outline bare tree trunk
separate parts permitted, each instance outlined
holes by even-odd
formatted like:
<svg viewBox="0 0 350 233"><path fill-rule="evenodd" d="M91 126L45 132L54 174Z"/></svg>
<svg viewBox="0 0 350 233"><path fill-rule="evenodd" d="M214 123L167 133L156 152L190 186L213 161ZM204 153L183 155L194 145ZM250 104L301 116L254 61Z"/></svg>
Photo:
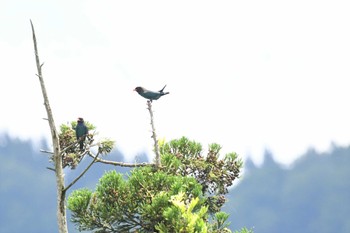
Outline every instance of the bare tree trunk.
<svg viewBox="0 0 350 233"><path fill-rule="evenodd" d="M52 112L46 90L43 78L41 69L44 64L40 64L35 33L33 24L31 23L35 54L37 69L38 73L37 75L39 79L43 96L45 106L47 114L47 120L48 120L51 132L53 147L53 156L55 167L56 180L57 190L57 220L59 229L59 233L68 233L67 223L66 216L66 210L65 201L66 191L64 185L64 176L62 164L62 160L60 147L58 134L55 125Z"/></svg>

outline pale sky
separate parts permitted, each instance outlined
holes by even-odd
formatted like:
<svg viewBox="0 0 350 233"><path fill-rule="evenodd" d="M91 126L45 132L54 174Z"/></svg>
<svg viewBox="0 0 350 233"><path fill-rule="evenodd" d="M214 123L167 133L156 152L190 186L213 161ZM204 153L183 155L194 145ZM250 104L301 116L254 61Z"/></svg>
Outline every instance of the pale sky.
<svg viewBox="0 0 350 233"><path fill-rule="evenodd" d="M29 19L33 21L37 36L40 59L44 63L43 73L57 127L80 116L96 125L101 136L116 140L118 148L132 161L133 156L144 151L151 153L152 145L149 118L145 100L132 90L138 85L157 91L167 84L166 90L171 93L153 103L157 135L168 140L184 136L202 143L204 147L213 142L221 144L224 152L236 151L243 159L250 155L256 163L261 163L265 149L270 150L279 163L289 164L311 147L321 151L329 150L331 142L341 145L348 145L350 141L349 79L350 75L350 2L338 0L302 0L286 1L276 0L190 1L104 1L2 0L0 4L0 89L1 109L0 132L8 132L12 135L35 140L49 136L49 126L42 118L46 116L35 64L31 31Z"/></svg>

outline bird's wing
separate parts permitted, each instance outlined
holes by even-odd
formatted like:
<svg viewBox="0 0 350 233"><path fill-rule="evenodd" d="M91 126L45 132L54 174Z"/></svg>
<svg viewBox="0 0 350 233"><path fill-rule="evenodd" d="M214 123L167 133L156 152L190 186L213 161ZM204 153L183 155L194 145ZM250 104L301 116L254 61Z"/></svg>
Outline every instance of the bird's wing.
<svg viewBox="0 0 350 233"><path fill-rule="evenodd" d="M150 99L155 99L153 100L159 99L159 98L161 95L159 92L147 91L144 92L139 94L141 95L145 98Z"/></svg>

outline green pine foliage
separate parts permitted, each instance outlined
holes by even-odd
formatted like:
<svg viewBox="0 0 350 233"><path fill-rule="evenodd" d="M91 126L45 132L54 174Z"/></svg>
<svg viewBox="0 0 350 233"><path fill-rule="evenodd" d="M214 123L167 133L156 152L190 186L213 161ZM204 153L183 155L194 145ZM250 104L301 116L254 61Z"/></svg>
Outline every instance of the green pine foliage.
<svg viewBox="0 0 350 233"><path fill-rule="evenodd" d="M161 155L161 168L143 167L133 169L127 178L115 171L108 172L100 179L95 191L84 189L74 191L68 198L68 207L72 213L72 221L77 225L79 230L87 230L97 232L164 232L203 233L207 232L216 233L225 233L230 231L226 222L228 215L219 211L226 200L224 196L235 179L239 177L239 173L243 163L234 152L221 157L220 154L221 146L217 144L211 144L206 155L203 155L203 150L200 144L184 137L178 140L173 140L168 143L163 142L159 143Z"/></svg>
<svg viewBox="0 0 350 233"><path fill-rule="evenodd" d="M233 183L235 179L239 178L239 174L242 167L243 163L236 153L232 153L226 154L222 159L220 154L221 146L215 143L209 145L209 148L207 154L203 154L202 145L194 141L191 141L184 136L180 139L171 141L160 146L161 156L163 167L162 169L168 173L181 176L190 176L195 178L202 187L202 192L208 197L207 202L210 213L214 213L219 212L226 201L224 195L228 193L228 189Z"/></svg>
<svg viewBox="0 0 350 233"><path fill-rule="evenodd" d="M180 233L191 232L206 233L208 232L208 228L205 220L207 216L207 206L202 206L198 209L199 197L193 198L187 205L186 202L185 193L180 192L180 193L171 197L170 201L171 205L164 210L163 214L165 221L158 224L155 228L161 233L182 232Z"/></svg>
<svg viewBox="0 0 350 233"><path fill-rule="evenodd" d="M204 203L201 191L201 187L194 178L176 176L167 174L161 171L157 171L150 167L137 168L133 170L127 179L123 178L123 175L114 171L107 172L100 180L94 192L84 189L77 190L72 193L68 199L68 207L72 212L72 221L78 224L80 230L89 230L97 232L154 232L156 224L168 224L164 212L172 205L171 201L174 195L182 194L185 201L189 201L193 199L197 198L196 206L203 206Z"/></svg>

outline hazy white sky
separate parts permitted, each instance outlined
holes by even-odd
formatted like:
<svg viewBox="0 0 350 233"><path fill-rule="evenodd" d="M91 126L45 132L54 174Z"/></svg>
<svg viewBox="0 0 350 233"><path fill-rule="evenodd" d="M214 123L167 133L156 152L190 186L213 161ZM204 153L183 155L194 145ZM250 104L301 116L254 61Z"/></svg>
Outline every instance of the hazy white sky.
<svg viewBox="0 0 350 233"><path fill-rule="evenodd" d="M168 140L184 136L200 142L205 146L209 143L216 142L222 145L224 152L236 151L243 157L252 156L256 162L260 163L265 149L269 149L278 161L287 164L311 147L322 151L328 149L331 142L342 145L348 145L350 141L349 79L350 75L350 2L338 0L303 0L285 1L277 0L189 1L104 1L3 0L0 4L0 88L1 110L0 132L9 132L13 135L25 138L36 139L49 135L48 124L41 119L46 116L36 71L29 19L32 19L36 30L41 61L44 62L43 72L57 126L80 116L97 125L100 135L117 140L117 145L129 158L143 151L151 152L152 146L149 118L145 100L132 91L137 85L158 91L165 83L170 94L153 103L155 122L158 135Z"/></svg>

